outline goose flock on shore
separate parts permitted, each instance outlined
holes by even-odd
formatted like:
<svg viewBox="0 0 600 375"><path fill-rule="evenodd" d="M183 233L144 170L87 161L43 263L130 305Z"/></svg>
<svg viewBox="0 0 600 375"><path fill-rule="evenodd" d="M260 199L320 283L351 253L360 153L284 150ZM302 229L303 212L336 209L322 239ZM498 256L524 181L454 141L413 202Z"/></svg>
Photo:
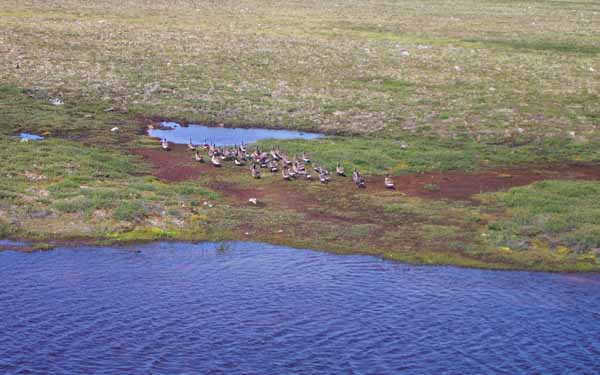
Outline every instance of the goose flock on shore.
<svg viewBox="0 0 600 375"><path fill-rule="evenodd" d="M251 153L245 143L231 147L219 147L206 141L201 145L195 145L190 138L188 149L194 152L194 159L198 162L203 163L207 162L199 150L207 151L208 161L215 167L219 169L224 161L229 161L240 167L250 164L250 172L252 177L256 179L261 178L261 168L273 174L281 171L282 179L290 181L296 179L312 180L317 178L321 183L326 184L330 181L330 173L325 167L312 163L310 157L303 151L299 158L297 155L291 157L277 149L273 149L269 152L261 151L257 145ZM358 188L365 188L367 183L359 171L355 169L352 174L352 181ZM389 174L384 177L384 186L388 189L395 189L393 178ZM338 162L335 173L340 177L347 177L342 165ZM165 151L171 151L170 143L165 139L161 139L161 149ZM309 163L312 167L312 173L307 166Z"/></svg>

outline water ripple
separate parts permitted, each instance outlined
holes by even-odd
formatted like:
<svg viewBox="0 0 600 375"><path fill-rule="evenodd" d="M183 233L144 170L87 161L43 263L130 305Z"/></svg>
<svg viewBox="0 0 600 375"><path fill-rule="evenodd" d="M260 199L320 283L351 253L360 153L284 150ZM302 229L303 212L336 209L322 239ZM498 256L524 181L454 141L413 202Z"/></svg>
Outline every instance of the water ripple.
<svg viewBox="0 0 600 375"><path fill-rule="evenodd" d="M485 271L440 267L414 267L363 256L338 256L261 244L232 242L221 246L210 243L188 244L159 243L115 249L103 248L60 249L52 252L32 253L0 252L0 312L0 373L21 374L125 373L130 374L217 373L261 374L282 373L380 374L387 373L424 374L594 374L600 371L600 276Z"/></svg>

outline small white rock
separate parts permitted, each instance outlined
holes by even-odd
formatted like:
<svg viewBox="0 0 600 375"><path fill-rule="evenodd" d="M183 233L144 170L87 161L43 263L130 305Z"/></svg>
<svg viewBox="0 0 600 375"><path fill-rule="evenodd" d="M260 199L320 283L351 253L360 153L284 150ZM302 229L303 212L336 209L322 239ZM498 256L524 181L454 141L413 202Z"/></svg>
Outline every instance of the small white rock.
<svg viewBox="0 0 600 375"><path fill-rule="evenodd" d="M456 65L454 66L454 70L459 72L463 70L462 69L460 66Z"/></svg>
<svg viewBox="0 0 600 375"><path fill-rule="evenodd" d="M589 67L589 71L591 72L595 72L596 71L593 67Z"/></svg>
<svg viewBox="0 0 600 375"><path fill-rule="evenodd" d="M407 51L402 51L401 54L402 56L406 57L410 56L410 53Z"/></svg>
<svg viewBox="0 0 600 375"><path fill-rule="evenodd" d="M519 127L519 128L516 129L516 131L520 134L524 133L524 129Z"/></svg>
<svg viewBox="0 0 600 375"><path fill-rule="evenodd" d="M570 137L575 137L575 132L573 131L569 131L568 134Z"/></svg>
<svg viewBox="0 0 600 375"><path fill-rule="evenodd" d="M258 202L257 198L249 198L249 200L248 200L250 204L257 205L258 203Z"/></svg>
<svg viewBox="0 0 600 375"><path fill-rule="evenodd" d="M111 132L115 132L119 130L119 128L118 127L114 127L110 129Z"/></svg>

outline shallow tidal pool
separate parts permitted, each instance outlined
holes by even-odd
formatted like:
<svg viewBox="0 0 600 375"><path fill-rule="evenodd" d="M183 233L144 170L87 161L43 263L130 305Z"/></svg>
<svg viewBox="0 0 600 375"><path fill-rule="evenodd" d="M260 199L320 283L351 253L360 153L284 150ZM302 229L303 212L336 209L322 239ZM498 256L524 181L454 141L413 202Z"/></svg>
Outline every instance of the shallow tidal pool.
<svg viewBox="0 0 600 375"><path fill-rule="evenodd" d="M342 256L255 243L234 242L230 243L155 243L117 248L86 247L31 253L0 251L0 373L67 374L80 373L133 374L216 373L239 374L399 374L575 374L591 374L600 372L600 275L584 275L489 271L444 267L410 266L366 256Z"/></svg>

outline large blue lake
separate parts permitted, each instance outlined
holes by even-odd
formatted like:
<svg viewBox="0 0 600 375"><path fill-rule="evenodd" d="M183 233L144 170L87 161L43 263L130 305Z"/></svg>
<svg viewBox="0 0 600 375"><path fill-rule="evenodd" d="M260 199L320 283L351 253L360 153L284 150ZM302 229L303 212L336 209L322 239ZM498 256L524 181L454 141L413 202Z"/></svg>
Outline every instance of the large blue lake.
<svg viewBox="0 0 600 375"><path fill-rule="evenodd" d="M341 256L254 243L200 244L155 243L124 248L78 248L28 254L9 251L0 252L0 374L444 374L600 374L600 275L579 275L471 270L448 267L415 267L364 256Z"/></svg>

